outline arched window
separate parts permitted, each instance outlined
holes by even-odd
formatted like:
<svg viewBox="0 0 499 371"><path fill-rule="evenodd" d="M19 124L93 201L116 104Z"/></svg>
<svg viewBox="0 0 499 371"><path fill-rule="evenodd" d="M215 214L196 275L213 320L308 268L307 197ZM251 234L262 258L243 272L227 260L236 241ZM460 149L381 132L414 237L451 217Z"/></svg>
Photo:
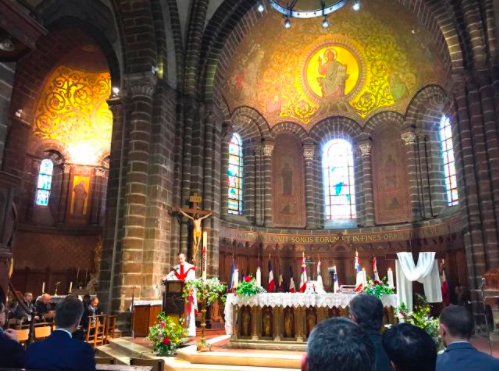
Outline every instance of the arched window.
<svg viewBox="0 0 499 371"><path fill-rule="evenodd" d="M228 210L229 214L241 215L243 211L243 156L242 139L236 132L232 137L229 146L228 174Z"/></svg>
<svg viewBox="0 0 499 371"><path fill-rule="evenodd" d="M452 132L450 118L445 115L441 117L440 126L440 140L442 148L442 159L444 167L444 172L446 191L448 205L453 206L459 203L456 171Z"/></svg>
<svg viewBox="0 0 499 371"><path fill-rule="evenodd" d="M322 161L324 179L325 195L325 206L326 220L350 220L356 218L355 187L354 180L354 165L352 147L348 141L343 139L333 139L324 146Z"/></svg>
<svg viewBox="0 0 499 371"><path fill-rule="evenodd" d="M50 159L46 159L41 162L39 175L38 178L36 198L36 205L46 206L48 205L50 194L52 182L53 172L53 163Z"/></svg>

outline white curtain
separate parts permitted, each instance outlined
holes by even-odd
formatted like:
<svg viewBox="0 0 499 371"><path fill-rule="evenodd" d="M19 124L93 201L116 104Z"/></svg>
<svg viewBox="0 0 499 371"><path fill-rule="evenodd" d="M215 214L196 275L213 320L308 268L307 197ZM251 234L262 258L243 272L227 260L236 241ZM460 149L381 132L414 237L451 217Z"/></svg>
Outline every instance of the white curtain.
<svg viewBox="0 0 499 371"><path fill-rule="evenodd" d="M404 302L407 306L409 311L413 311L413 297L412 282L417 281L423 284L426 297L429 303L435 303L442 302L441 285L437 261L435 259L435 252L430 252L420 253L417 266L414 264L412 253L397 253L398 259L396 263L397 294L399 305Z"/></svg>

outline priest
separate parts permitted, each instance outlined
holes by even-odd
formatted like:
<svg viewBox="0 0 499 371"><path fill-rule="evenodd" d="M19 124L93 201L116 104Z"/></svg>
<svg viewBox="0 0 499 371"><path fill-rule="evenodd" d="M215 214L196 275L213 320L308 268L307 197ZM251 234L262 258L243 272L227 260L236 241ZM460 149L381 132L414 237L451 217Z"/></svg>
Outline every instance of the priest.
<svg viewBox="0 0 499 371"><path fill-rule="evenodd" d="M171 280L190 281L195 279L195 266L186 262L185 254L179 253L177 257L178 264L174 266L172 270L169 274L164 277L164 280ZM187 325L188 331L187 335L190 337L195 337L196 333L195 318L197 305L196 294L193 290L188 297L187 301L186 312Z"/></svg>

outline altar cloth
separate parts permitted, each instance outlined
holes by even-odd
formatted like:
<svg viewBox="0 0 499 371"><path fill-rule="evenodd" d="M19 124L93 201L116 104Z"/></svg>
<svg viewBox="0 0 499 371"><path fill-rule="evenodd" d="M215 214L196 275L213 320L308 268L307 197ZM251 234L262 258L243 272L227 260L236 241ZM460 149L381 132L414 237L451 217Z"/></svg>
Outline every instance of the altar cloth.
<svg viewBox="0 0 499 371"><path fill-rule="evenodd" d="M228 294L227 297L224 311L225 315L225 327L227 335L233 335L233 309L235 305L241 306L260 307L292 307L296 308L300 307L333 308L346 308L357 294L345 293L312 294L292 293L265 293L252 296L237 296L233 294ZM385 295L380 298L384 307L390 307L397 308L398 304L397 299L397 295L394 294L390 295Z"/></svg>

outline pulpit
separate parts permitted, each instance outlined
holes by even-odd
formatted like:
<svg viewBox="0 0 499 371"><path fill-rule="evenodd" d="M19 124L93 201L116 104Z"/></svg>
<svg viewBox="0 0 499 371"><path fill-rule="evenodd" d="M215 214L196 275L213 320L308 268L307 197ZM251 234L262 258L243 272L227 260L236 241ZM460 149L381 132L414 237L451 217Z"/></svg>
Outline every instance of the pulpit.
<svg viewBox="0 0 499 371"><path fill-rule="evenodd" d="M184 282L177 280L170 281L164 281L165 291L163 297L163 312L172 318L177 322L184 313L184 309L185 303L183 296Z"/></svg>

